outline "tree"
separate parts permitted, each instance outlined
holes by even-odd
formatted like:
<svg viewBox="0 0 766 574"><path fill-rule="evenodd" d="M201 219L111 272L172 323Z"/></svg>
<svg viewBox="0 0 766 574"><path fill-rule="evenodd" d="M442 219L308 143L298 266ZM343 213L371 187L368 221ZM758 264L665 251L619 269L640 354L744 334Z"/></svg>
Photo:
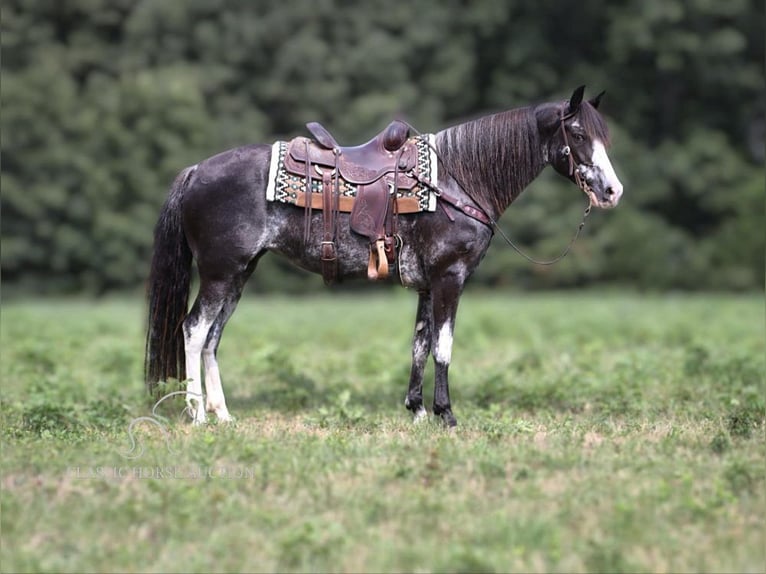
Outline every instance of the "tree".
<svg viewBox="0 0 766 574"><path fill-rule="evenodd" d="M138 287L146 274L155 218L170 183L180 169L228 147L297 135L306 121L321 120L345 143L363 142L396 115L406 118L423 131L434 131L470 117L568 95L577 84L608 91L602 108L609 119L615 144L610 154L627 187L622 206L612 214L593 214L572 256L553 268L534 267L497 243L474 280L483 284L557 288L608 282L655 288L761 288L763 284L762 182L764 115L762 5L751 0L712 3L707 0L624 0L607 6L596 0L519 0L512 2L423 1L404 3L321 0L308 5L301 0L166 0L156 2L126 0L8 1L3 5L2 160L3 270L6 288L28 292L103 291ZM526 250L541 258L558 255L579 221L582 206L572 186L547 174L508 211L502 223ZM282 263L265 259L255 282L259 288L300 289L317 284Z"/></svg>

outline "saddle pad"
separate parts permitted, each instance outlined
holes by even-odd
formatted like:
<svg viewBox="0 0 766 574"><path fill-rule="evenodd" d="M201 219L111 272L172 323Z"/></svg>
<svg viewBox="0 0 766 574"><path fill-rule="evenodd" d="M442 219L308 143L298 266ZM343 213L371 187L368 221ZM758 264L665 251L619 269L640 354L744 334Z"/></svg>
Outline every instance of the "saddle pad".
<svg viewBox="0 0 766 574"><path fill-rule="evenodd" d="M277 141L272 146L272 153L266 195L267 200L302 206L306 204L306 178L289 173L285 170L284 163L290 141ZM432 147L435 143L433 134L423 135L426 141L419 137L411 138L417 149L417 171L426 181L437 182L438 160ZM418 183L411 189L398 189L397 198L404 199L408 209L399 209L400 213L412 212L435 211L437 195L428 186ZM358 190L358 186L339 178L340 211L350 211ZM321 208L322 184L321 178L312 178L312 205L316 208Z"/></svg>

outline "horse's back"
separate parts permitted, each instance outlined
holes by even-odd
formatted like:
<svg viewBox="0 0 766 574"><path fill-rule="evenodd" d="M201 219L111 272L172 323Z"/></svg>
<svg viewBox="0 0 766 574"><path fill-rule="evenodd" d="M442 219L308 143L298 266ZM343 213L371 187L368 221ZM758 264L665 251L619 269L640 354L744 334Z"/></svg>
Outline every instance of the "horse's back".
<svg viewBox="0 0 766 574"><path fill-rule="evenodd" d="M246 187L255 187L265 184L268 174L272 146L260 144L254 144L231 149L212 156L196 164L195 168L194 179L200 188L248 186Z"/></svg>

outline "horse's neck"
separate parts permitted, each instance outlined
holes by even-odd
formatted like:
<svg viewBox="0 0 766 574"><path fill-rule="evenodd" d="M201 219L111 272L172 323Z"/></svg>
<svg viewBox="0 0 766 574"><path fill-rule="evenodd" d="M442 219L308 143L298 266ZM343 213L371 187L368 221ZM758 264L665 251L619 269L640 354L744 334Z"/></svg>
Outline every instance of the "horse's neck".
<svg viewBox="0 0 766 574"><path fill-rule="evenodd" d="M543 144L540 138L533 108L527 107L487 116L440 131L436 135L436 146L447 171L483 208L492 211L493 218L498 218L521 192L537 177L547 163Z"/></svg>

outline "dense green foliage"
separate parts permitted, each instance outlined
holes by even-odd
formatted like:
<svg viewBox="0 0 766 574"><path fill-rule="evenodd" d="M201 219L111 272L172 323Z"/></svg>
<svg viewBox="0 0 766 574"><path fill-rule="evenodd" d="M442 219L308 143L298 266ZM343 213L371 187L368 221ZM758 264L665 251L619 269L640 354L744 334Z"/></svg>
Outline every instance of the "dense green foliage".
<svg viewBox="0 0 766 574"><path fill-rule="evenodd" d="M2 12L2 261L5 286L28 292L102 291L140 286L147 271L154 222L170 181L182 167L229 147L304 133L303 122L320 119L346 142L363 141L399 113L423 131L434 131L468 117L569 95L574 87L586 82L591 90L608 90L603 107L614 133L612 158L627 188L623 204L616 212L595 215L572 256L553 269L535 268L504 247L495 247L475 280L489 285L571 286L601 282L630 284L645 288L761 288L764 274L763 189L764 129L763 4L754 0L621 0L616 2L555 0L371 2L280 0L239 1L233 0L6 0ZM582 204L578 191L550 175L534 186L503 219L512 235L539 257L554 256L572 235ZM280 262L266 258L261 286L299 289L315 283Z"/></svg>
<svg viewBox="0 0 766 574"><path fill-rule="evenodd" d="M757 296L632 297L608 295L466 296L458 317L451 384L459 426L453 433L430 421L413 427L401 401L406 391L415 296L399 291L396 296L245 300L232 321L219 353L228 402L237 424L193 428L179 418L182 404L164 404L170 451L157 427L143 422L134 432L144 451L138 459L127 459L130 420L152 412L141 390L142 315L140 302L10 304L3 309L0 419L3 541L0 568L5 572L338 572L762 572L765 526L763 301ZM430 377L424 388L430 404ZM368 333L360 347L359 329Z"/></svg>

